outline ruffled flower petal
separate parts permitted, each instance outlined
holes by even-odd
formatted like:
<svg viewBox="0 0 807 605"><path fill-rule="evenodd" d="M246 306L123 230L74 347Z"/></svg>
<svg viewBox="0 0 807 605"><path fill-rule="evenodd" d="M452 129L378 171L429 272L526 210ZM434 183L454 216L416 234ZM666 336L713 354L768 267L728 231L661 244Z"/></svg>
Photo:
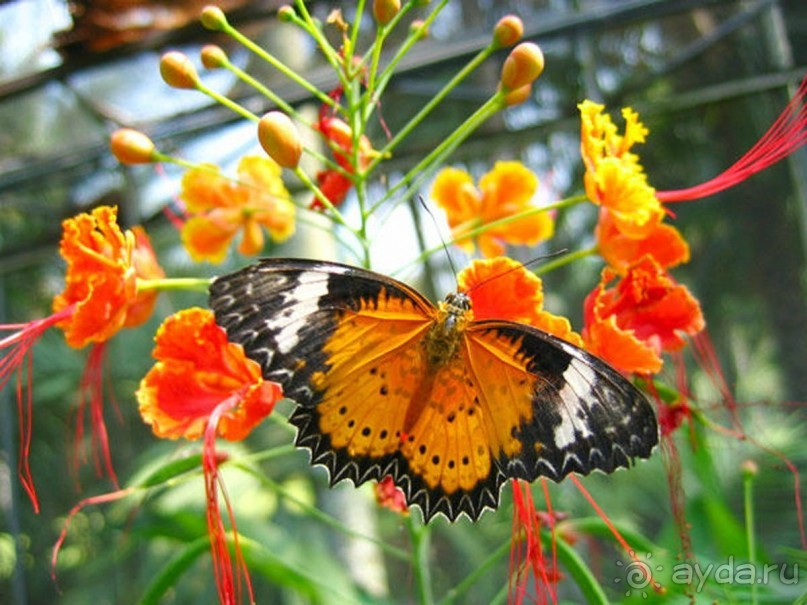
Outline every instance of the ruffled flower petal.
<svg viewBox="0 0 807 605"><path fill-rule="evenodd" d="M242 440L273 410L275 402L283 396L280 386L263 380L259 364L245 357L242 346L228 342L225 331L217 325L211 311L198 308L190 308L177 313L167 319L157 332L153 356L157 361L141 382L137 395L141 416L158 437L196 439L201 437L211 415L221 403L236 394L241 400L220 417L218 424L218 435L229 440Z"/></svg>

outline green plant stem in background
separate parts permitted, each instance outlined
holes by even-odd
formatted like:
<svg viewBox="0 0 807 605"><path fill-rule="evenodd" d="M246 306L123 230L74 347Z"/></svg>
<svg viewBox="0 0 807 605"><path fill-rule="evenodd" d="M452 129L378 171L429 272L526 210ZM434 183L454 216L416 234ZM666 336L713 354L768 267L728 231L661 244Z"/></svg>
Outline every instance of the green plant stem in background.
<svg viewBox="0 0 807 605"><path fill-rule="evenodd" d="M455 602L477 584L496 563L510 551L510 542L508 541L501 545L495 550L472 572L448 591L444 597L438 601L437 605L450 605Z"/></svg>
<svg viewBox="0 0 807 605"><path fill-rule="evenodd" d="M370 210L371 214L384 205L404 187L405 191L399 195L400 199L405 199L415 193L424 179L430 176L437 166L443 163L452 152L485 122L503 108L505 95L499 90L463 123L413 168L380 199Z"/></svg>
<svg viewBox="0 0 807 605"><path fill-rule="evenodd" d="M745 526L749 561L751 565L756 566L756 546L753 493L753 486L756 474L756 465L751 461L747 461L743 466L742 477L743 475ZM758 595L756 583L751 583L751 601L753 605L757 605L758 601Z"/></svg>
<svg viewBox="0 0 807 605"><path fill-rule="evenodd" d="M144 280L138 279L137 286L138 291L142 291L157 290L161 291L176 290L188 290L205 292L208 290L213 278L166 278L162 279L154 279Z"/></svg>
<svg viewBox="0 0 807 605"><path fill-rule="evenodd" d="M302 18L302 25L315 41L338 76L345 87L349 84L345 79L345 73L342 67L343 63L341 58L322 33L318 24L312 18L303 0L295 0L295 5ZM327 103L332 106L336 105L334 100L318 90L306 81L304 87L314 94L322 101ZM303 79L292 71L295 78Z"/></svg>
<svg viewBox="0 0 807 605"><path fill-rule="evenodd" d="M412 564L419 605L432 605L434 601L431 581L429 552L431 532L431 526L415 520L411 514L405 517L405 525L408 530L412 544Z"/></svg>
<svg viewBox="0 0 807 605"><path fill-rule="evenodd" d="M235 113L250 121L257 122L259 121L259 117L231 99L211 89L202 83L197 81L196 90L208 96L213 99L218 103L226 107Z"/></svg>

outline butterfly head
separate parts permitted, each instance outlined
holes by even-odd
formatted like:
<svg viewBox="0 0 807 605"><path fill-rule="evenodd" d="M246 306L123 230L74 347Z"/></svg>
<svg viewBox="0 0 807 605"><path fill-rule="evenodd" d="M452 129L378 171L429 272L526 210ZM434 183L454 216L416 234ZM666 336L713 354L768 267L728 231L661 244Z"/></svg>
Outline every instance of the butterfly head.
<svg viewBox="0 0 807 605"><path fill-rule="evenodd" d="M453 358L456 353L458 344L466 324L473 319L470 298L462 292L449 293L445 300L439 304L437 317L425 341L430 365L434 367L440 366Z"/></svg>

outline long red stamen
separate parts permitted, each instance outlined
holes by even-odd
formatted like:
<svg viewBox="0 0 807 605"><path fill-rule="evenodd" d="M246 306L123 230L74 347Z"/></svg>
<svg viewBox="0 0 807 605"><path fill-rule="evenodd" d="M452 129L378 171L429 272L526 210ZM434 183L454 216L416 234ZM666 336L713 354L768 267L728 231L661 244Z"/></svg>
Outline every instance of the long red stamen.
<svg viewBox="0 0 807 605"><path fill-rule="evenodd" d="M97 475L102 476L106 473L115 487L119 487L116 475L112 463L107 428L104 418L103 367L106 350L106 342L94 344L90 351L85 369L80 382L80 395L75 436L75 458L78 459L83 437L84 411L89 400L91 430L91 449Z"/></svg>
<svg viewBox="0 0 807 605"><path fill-rule="evenodd" d="M658 199L663 202L674 202L695 200L720 192L741 182L772 165L791 154L807 142L807 106L804 101L807 96L807 76L805 76L794 96L774 123L756 144L734 164L721 174L702 184L685 189L657 192Z"/></svg>
<svg viewBox="0 0 807 605"><path fill-rule="evenodd" d="M571 474L567 477L573 482L580 492L589 503L611 532L615 539L634 562L639 563L649 576L647 578L656 593L661 594L667 592L662 585L653 579L651 571L648 566L643 564L624 538L594 499L574 474Z"/></svg>
<svg viewBox="0 0 807 605"><path fill-rule="evenodd" d="M90 497L83 499L72 507L66 518L59 536L52 550L51 561L51 576L54 582L57 582L56 573L56 567L58 555L65 540L71 523L76 514L80 512L85 506L107 503L121 499L136 491L135 487L130 487L109 493Z"/></svg>
<svg viewBox="0 0 807 605"><path fill-rule="evenodd" d="M237 530L233 511L223 483L218 473L218 458L216 454L215 445L218 423L222 415L238 404L241 399L242 394L235 394L216 406L208 421L204 434L203 457L203 465L207 506L207 521L213 562L214 574L220 601L223 605L234 605L241 602L241 584L245 582L250 603L254 602L252 585L239 543ZM236 558L234 574L224 525L219 505L218 492L220 486L233 533L233 547Z"/></svg>
<svg viewBox="0 0 807 605"><path fill-rule="evenodd" d="M16 393L18 413L20 442L18 460L18 474L20 481L32 504L34 511L38 514L40 507L29 463L33 424L32 378L33 359L32 348L46 330L72 315L75 308L70 306L46 318L22 324L0 324L0 332L14 331L0 340L0 391L6 386L13 375L17 377Z"/></svg>

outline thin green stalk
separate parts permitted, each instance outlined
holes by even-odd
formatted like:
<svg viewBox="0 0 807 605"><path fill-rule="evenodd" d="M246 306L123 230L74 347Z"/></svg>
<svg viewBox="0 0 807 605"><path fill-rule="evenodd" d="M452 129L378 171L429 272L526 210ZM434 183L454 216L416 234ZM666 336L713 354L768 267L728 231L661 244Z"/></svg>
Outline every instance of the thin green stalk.
<svg viewBox="0 0 807 605"><path fill-rule="evenodd" d="M303 0L296 0L295 5L302 16L303 20L303 25L310 35L314 39L342 82L343 86L347 85L342 59L328 41L323 35L320 29L311 16ZM335 106L335 101L317 90L318 98L332 106ZM325 99L322 98L318 95L323 95Z"/></svg>
<svg viewBox="0 0 807 605"><path fill-rule="evenodd" d="M288 78L298 84L321 101L331 106L336 106L335 101L293 70L230 25L226 22L221 30L252 52L264 60ZM302 1L297 1L297 7L302 7L302 11L311 25L310 34L316 38L319 44L324 44L334 52L330 46L313 23ZM330 57L329 53L323 49L325 56ZM333 65L339 71L339 64Z"/></svg>
<svg viewBox="0 0 807 605"><path fill-rule="evenodd" d="M574 205L586 199L585 196L575 196L541 207L531 208L504 218L499 219L485 223L464 232L460 235L445 242L445 246L455 244L459 241L475 237L491 229L537 214L544 212L560 210ZM410 262L396 270L393 274L398 274L423 261L434 254L444 251L444 244L426 250ZM582 251L579 256L585 256L591 253L582 254ZM559 261L566 257L560 257Z"/></svg>
<svg viewBox="0 0 807 605"><path fill-rule="evenodd" d="M370 100L367 105L370 108L374 107L378 102L389 81L394 74L398 64L409 51L414 44L421 38L423 32L428 31L428 28L447 3L449 0L441 0L441 2L435 6L420 28L416 31L412 31L381 73L377 80L375 87L372 91L368 90L368 95L370 95ZM406 5L406 9L418 3L418 0L412 0Z"/></svg>
<svg viewBox="0 0 807 605"><path fill-rule="evenodd" d="M742 473L744 486L744 506L746 537L748 548L748 555L750 564L755 567L756 565L756 550L753 487L754 481L757 471L756 464L750 460L743 463ZM751 583L751 599L752 605L758 605L758 595L756 583Z"/></svg>
<svg viewBox="0 0 807 605"><path fill-rule="evenodd" d="M356 233L348 224L340 212L331 202L318 186L308 177L299 166L293 169L294 173L307 188L313 192L316 198L330 213L326 215L335 222L345 227L354 233Z"/></svg>
<svg viewBox="0 0 807 605"><path fill-rule="evenodd" d="M414 116L408 122L378 153L367 167L366 172L370 173L382 159L386 157L425 119L446 96L484 61L490 56L493 47L489 46L479 53L461 70ZM377 99L372 99L370 106L374 105Z"/></svg>
<svg viewBox="0 0 807 605"><path fill-rule="evenodd" d="M450 605L468 591L482 579L498 561L502 557L510 551L510 542L505 542L491 554L472 572L447 592L437 605Z"/></svg>
<svg viewBox="0 0 807 605"><path fill-rule="evenodd" d="M598 246L595 245L589 248L578 250L561 255L538 266L533 272L537 275L543 275L559 268L586 257L594 255L598 253Z"/></svg>
<svg viewBox="0 0 807 605"><path fill-rule="evenodd" d="M434 601L431 580L429 554L431 526L414 520L413 515L408 515L405 521L412 543L412 562L414 577L418 598L418 604L423 605L432 605Z"/></svg>
<svg viewBox="0 0 807 605"><path fill-rule="evenodd" d="M258 122L260 118L239 104L233 101L227 97L211 89L202 83L197 81L195 89L210 97L220 104L228 108L244 118L254 122Z"/></svg>
<svg viewBox="0 0 807 605"><path fill-rule="evenodd" d="M261 483L298 507L306 514L321 523L347 536L360 539L376 545L387 554L401 561L410 561L409 553L377 538L371 537L349 528L337 519L329 515L318 508L302 501L280 484L269 477L265 474L250 467L243 467L242 470L252 476Z"/></svg>
<svg viewBox="0 0 807 605"><path fill-rule="evenodd" d="M212 281L212 278L165 278L161 279L149 279L145 280L141 279L137 279L137 290L141 292L153 290L163 291L172 290L190 290L207 292Z"/></svg>
<svg viewBox="0 0 807 605"><path fill-rule="evenodd" d="M358 0L356 8L356 18L354 22L349 40L349 45L346 51L346 57L347 65L352 65L352 61L358 42L358 37L361 30L361 25L365 7L365 0Z"/></svg>
<svg viewBox="0 0 807 605"><path fill-rule="evenodd" d="M405 198L419 186L420 182L429 176L433 170L482 124L504 107L504 94L500 91L495 94L431 152L404 176L401 180L388 190L386 194L370 210L370 215L379 207L384 204L401 189L406 187L406 191L400 197Z"/></svg>

